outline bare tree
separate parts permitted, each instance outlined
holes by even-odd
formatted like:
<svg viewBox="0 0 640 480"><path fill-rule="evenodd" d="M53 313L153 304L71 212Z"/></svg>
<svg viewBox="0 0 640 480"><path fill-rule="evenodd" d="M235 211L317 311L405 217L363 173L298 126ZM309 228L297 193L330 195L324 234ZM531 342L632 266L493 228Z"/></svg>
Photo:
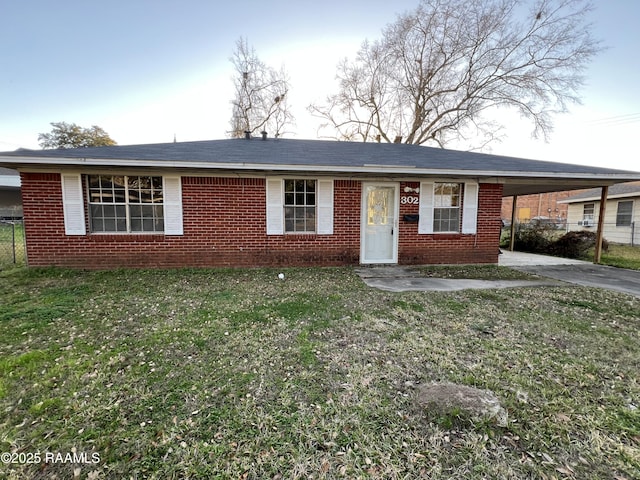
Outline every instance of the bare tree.
<svg viewBox="0 0 640 480"><path fill-rule="evenodd" d="M498 138L502 126L490 118L498 107L514 108L533 124L533 135L547 139L552 129L552 114L567 111L569 104L579 103L578 91L584 82L583 73L590 60L602 48L593 37L586 16L593 6L586 0L422 0L416 9L399 17L384 29L380 40L363 43L355 61L344 60L338 67L339 92L328 97L325 104L309 106L309 110L326 121L325 126L333 127L340 139L445 145L446 141L473 138L473 142L485 144Z"/></svg>
<svg viewBox="0 0 640 480"><path fill-rule="evenodd" d="M235 94L231 123L231 137L238 138L245 136L245 132L256 133L266 131L275 136L279 136L285 133L285 128L293 123L294 119L290 111L288 103L289 81L284 68L278 71L264 64L257 56L254 49L248 46L246 39L241 38L236 43L236 49L231 60L235 68L234 84Z"/></svg>

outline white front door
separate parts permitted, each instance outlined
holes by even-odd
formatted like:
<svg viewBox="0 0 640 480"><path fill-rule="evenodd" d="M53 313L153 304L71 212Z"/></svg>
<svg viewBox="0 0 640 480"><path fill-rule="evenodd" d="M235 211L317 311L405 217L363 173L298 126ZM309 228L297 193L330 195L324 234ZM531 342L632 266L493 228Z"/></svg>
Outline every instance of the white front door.
<svg viewBox="0 0 640 480"><path fill-rule="evenodd" d="M363 183L362 206L361 241L361 263L397 263L398 229L398 195L399 189L398 184L392 183Z"/></svg>

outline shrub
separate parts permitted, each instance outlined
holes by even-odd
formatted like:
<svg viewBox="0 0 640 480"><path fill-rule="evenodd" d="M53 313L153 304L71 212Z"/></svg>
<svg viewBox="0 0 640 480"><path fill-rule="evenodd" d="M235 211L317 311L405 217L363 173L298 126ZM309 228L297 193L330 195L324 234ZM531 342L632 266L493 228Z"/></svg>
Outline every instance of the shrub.
<svg viewBox="0 0 640 480"><path fill-rule="evenodd" d="M596 232L584 231L570 231L551 244L551 248L549 253L559 256L578 259L583 258L587 258L588 251L595 246L597 237ZM602 247L604 251L608 251L609 244L604 239Z"/></svg>
<svg viewBox="0 0 640 480"><path fill-rule="evenodd" d="M556 231L554 226L547 224L517 224L515 234L515 248L520 251L534 253L549 253L552 242L553 235Z"/></svg>

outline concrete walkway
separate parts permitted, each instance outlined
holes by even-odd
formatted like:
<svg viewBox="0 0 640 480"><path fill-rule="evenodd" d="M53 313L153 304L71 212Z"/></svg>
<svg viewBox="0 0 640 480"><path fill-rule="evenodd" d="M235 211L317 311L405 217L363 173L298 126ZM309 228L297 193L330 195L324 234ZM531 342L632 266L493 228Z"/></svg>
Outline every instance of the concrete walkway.
<svg viewBox="0 0 640 480"><path fill-rule="evenodd" d="M480 280L435 278L422 276L415 266L391 266L361 267L355 270L367 285L384 290L396 292L409 291L451 291L469 289L486 289L547 286L567 286L571 284L612 290L640 297L640 271L631 270L599 265L595 265L591 262L517 252L504 251L499 260L499 265L513 268L520 271L537 275L543 278L532 280Z"/></svg>
<svg viewBox="0 0 640 480"><path fill-rule="evenodd" d="M489 280L467 279L454 279L430 277L423 276L415 266L377 266L375 267L361 267L354 270L368 286L391 292L418 291L453 291L469 289L496 289L520 287L549 286L566 286L565 283L549 279L523 280Z"/></svg>

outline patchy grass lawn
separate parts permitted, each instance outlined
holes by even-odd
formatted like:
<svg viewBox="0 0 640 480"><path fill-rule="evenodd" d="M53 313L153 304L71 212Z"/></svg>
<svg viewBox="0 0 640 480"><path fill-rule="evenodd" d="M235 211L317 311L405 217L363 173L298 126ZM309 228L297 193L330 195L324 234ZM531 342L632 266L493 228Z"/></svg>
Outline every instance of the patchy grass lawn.
<svg viewBox="0 0 640 480"><path fill-rule="evenodd" d="M607 291L576 287L476 291L389 293L367 288L351 269L285 269L286 280L278 281L276 270L195 270L92 272L14 269L0 273L0 452L13 452L16 463L0 462L0 478L37 478L234 478L258 479L321 478L411 479L416 478L528 478L633 479L640 470L640 299ZM445 415L416 407L416 385L445 381L493 390L508 413L507 427L471 421L455 411ZM52 460L24 464L37 453ZM65 463L73 453L81 463Z"/></svg>
<svg viewBox="0 0 640 480"><path fill-rule="evenodd" d="M493 264L489 265L450 265L444 266L440 265L420 266L415 268L422 276L436 278L463 279L496 280L526 280L539 279L536 275L497 265Z"/></svg>
<svg viewBox="0 0 640 480"><path fill-rule="evenodd" d="M606 265L637 270L640 270L640 247L627 245L614 244L610 244L607 252L603 252L601 256L601 263ZM593 251L589 256L593 260Z"/></svg>

